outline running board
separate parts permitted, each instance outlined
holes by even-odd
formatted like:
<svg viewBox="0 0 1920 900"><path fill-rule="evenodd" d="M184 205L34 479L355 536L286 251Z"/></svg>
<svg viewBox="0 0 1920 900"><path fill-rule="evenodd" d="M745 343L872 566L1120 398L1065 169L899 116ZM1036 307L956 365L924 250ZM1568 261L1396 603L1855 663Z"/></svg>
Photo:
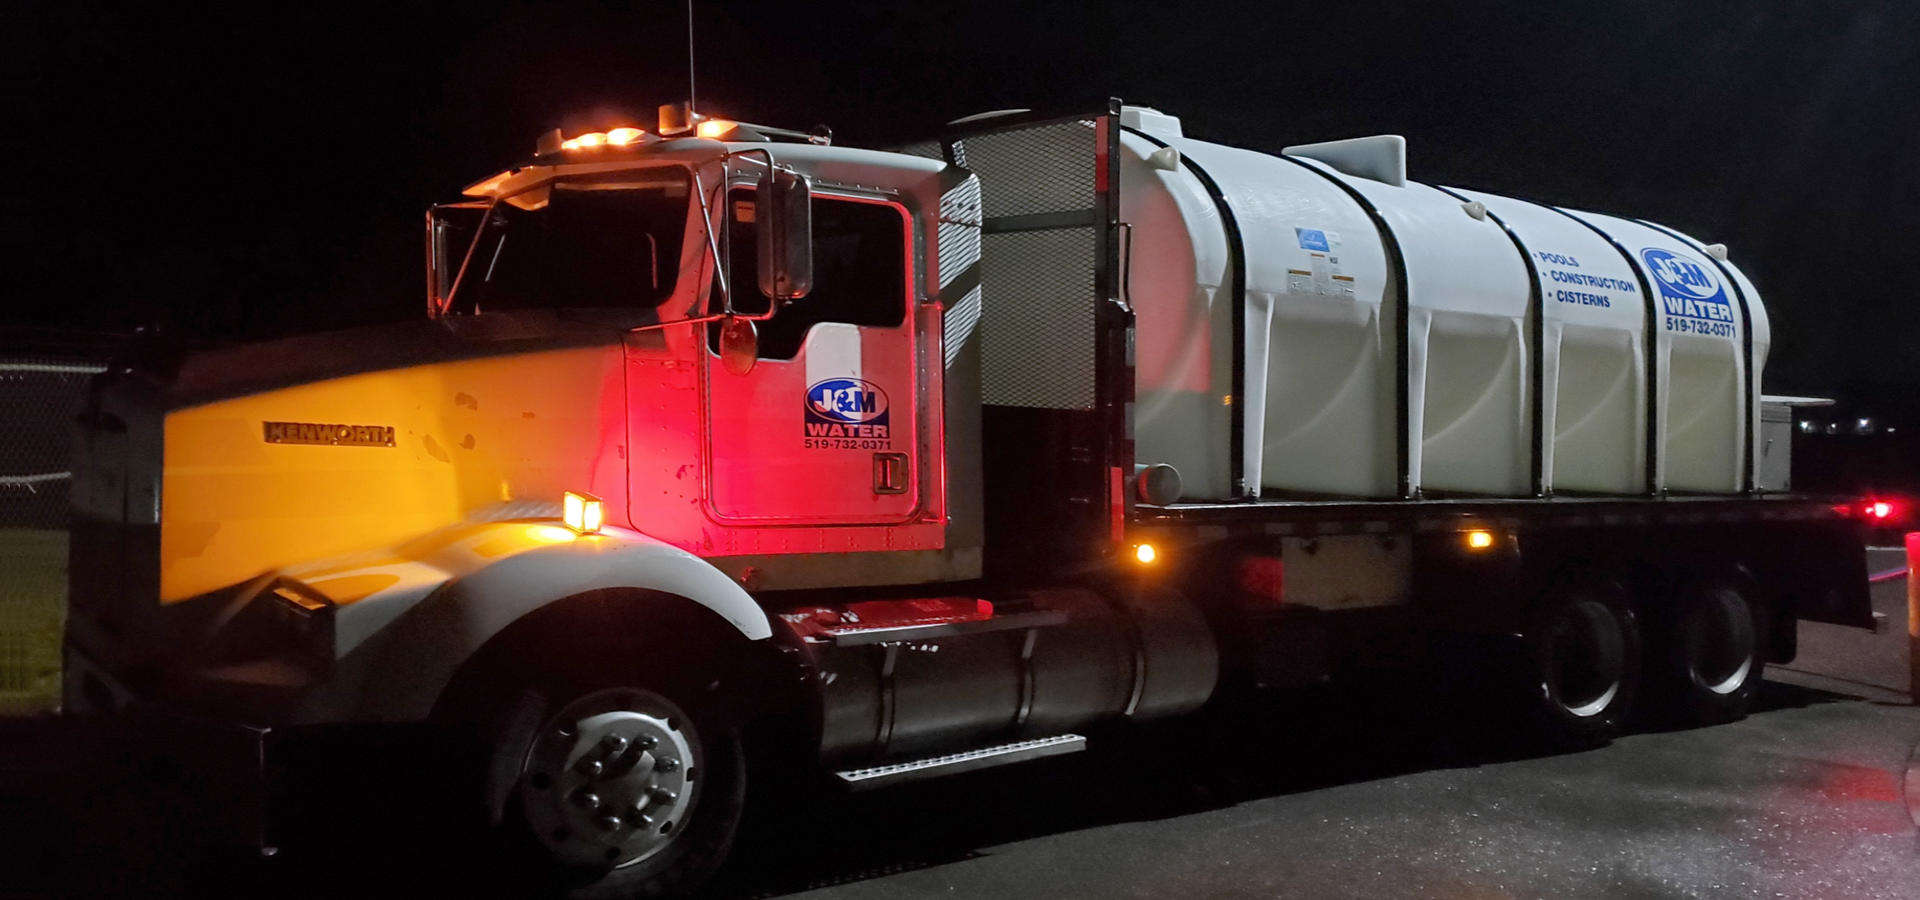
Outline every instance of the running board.
<svg viewBox="0 0 1920 900"><path fill-rule="evenodd" d="M1051 737L1022 741L915 760L836 772L836 777L844 788L853 791L860 791L923 779L957 774L992 767L1085 750L1086 738L1075 734L1064 734Z"/></svg>

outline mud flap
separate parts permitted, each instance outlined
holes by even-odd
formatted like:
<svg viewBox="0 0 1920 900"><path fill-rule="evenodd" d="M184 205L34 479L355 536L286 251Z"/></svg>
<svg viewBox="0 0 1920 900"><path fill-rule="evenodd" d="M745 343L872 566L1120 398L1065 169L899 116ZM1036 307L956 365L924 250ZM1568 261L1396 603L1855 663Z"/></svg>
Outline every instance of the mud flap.
<svg viewBox="0 0 1920 900"><path fill-rule="evenodd" d="M1852 627L1872 629L1875 625L1869 585L1865 543L1853 522L1843 522L1828 526L1816 526L1770 557L1777 562L1770 578L1775 595L1786 600L1798 619Z"/></svg>

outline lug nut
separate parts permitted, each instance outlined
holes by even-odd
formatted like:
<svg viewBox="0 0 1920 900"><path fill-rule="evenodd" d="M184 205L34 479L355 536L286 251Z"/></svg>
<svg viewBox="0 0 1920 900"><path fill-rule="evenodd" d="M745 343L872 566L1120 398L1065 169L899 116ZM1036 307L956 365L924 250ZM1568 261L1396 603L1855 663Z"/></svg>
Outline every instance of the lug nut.
<svg viewBox="0 0 1920 900"><path fill-rule="evenodd" d="M648 791L648 796L654 803L661 804L672 804L677 798L677 794L670 790L660 787L655 787Z"/></svg>
<svg viewBox="0 0 1920 900"><path fill-rule="evenodd" d="M671 757L660 757L656 759L654 767L656 771L667 773L673 772L678 769L679 764L677 760Z"/></svg>
<svg viewBox="0 0 1920 900"><path fill-rule="evenodd" d="M576 765L576 770L590 778L598 778L604 770L605 766L601 761L583 756Z"/></svg>
<svg viewBox="0 0 1920 900"><path fill-rule="evenodd" d="M643 750L651 750L655 748L658 742L656 738L646 735L641 735L634 740L634 744Z"/></svg>
<svg viewBox="0 0 1920 900"><path fill-rule="evenodd" d="M627 737L617 734L607 734L600 740L600 750L606 758L616 757L626 750L630 742Z"/></svg>
<svg viewBox="0 0 1920 900"><path fill-rule="evenodd" d="M583 788L575 790L570 798L575 805L584 810L591 811L598 811L602 805L601 798L596 794Z"/></svg>
<svg viewBox="0 0 1920 900"><path fill-rule="evenodd" d="M639 806L629 811L627 818L634 828L640 829L649 828L654 824L654 819Z"/></svg>
<svg viewBox="0 0 1920 900"><path fill-rule="evenodd" d="M598 824L604 831L614 831L619 829L624 824L618 816L612 815L608 815L598 818Z"/></svg>

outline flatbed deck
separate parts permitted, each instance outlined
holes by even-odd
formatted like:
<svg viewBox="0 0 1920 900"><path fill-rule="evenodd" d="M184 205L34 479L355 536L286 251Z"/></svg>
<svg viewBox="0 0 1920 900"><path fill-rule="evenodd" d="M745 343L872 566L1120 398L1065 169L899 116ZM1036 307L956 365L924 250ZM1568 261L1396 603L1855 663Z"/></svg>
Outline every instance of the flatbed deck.
<svg viewBox="0 0 1920 900"><path fill-rule="evenodd" d="M1528 498L1455 497L1411 499L1262 499L1242 501L1136 505L1134 520L1138 525L1222 527L1232 531L1256 530L1279 534L1307 531L1334 533L1399 530L1410 525L1413 530L1446 530L1473 526L1594 527L1837 520L1845 517L1842 498L1796 494L1722 495L1673 495L1655 497L1567 496Z"/></svg>

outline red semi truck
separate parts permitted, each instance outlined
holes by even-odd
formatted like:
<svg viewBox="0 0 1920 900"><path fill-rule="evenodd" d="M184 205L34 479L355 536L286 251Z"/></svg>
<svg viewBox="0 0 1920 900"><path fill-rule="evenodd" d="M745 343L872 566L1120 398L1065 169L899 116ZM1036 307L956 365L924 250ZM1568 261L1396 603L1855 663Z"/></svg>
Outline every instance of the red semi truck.
<svg viewBox="0 0 1920 900"><path fill-rule="evenodd" d="M1759 377L1771 339L1757 292L1720 248L1647 223L1408 181L1404 141L1385 136L1256 153L1187 138L1173 116L1116 102L1071 114L1000 113L957 121L943 139L887 153L666 108L659 127L544 137L531 160L481 181L427 215L428 315L416 322L179 355L148 348L97 377L84 413L75 483L65 703L71 713L161 713L237 752L218 771L254 771L311 734L365 726L423 726L468 749L460 808L575 891L662 894L695 886L722 863L756 774L779 762L856 791L1082 749L1089 725L1189 714L1227 685L1285 687L1355 668L1456 664L1500 672L1532 723L1560 742L1603 742L1649 702L1704 723L1742 716L1767 663L1793 658L1796 620L1871 626L1860 526L1831 503L1759 483ZM266 845L287 825L268 807L246 834Z"/></svg>

